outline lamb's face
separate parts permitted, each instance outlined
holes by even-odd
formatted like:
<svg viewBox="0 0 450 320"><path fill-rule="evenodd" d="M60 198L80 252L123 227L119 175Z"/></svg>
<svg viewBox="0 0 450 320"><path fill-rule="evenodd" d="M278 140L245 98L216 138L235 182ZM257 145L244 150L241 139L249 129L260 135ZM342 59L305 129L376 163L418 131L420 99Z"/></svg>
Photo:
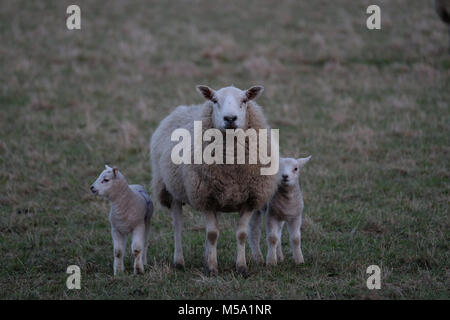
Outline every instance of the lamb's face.
<svg viewBox="0 0 450 320"><path fill-rule="evenodd" d="M90 189L93 194L103 196L107 196L108 192L111 187L113 183L113 179L114 179L117 173L117 169L113 168L110 167L106 165L104 170L99 176L95 182L91 185Z"/></svg>
<svg viewBox="0 0 450 320"><path fill-rule="evenodd" d="M279 181L279 185L284 185L288 186L297 184L299 177L300 173L300 169L310 160L311 156L297 159L291 158L280 158Z"/></svg>
<svg viewBox="0 0 450 320"><path fill-rule="evenodd" d="M214 127L221 130L230 129L245 128L246 123L247 105L249 101L254 99L263 91L263 87L260 86L256 86L244 91L234 87L226 87L216 91L206 86L197 86L198 92L206 99L212 101L213 105L213 121Z"/></svg>

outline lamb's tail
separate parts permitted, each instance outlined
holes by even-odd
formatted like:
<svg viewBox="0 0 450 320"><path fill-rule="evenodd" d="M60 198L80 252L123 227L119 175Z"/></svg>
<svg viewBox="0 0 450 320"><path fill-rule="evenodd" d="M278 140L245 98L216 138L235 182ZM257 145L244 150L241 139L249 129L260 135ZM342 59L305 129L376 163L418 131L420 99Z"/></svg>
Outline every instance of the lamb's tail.
<svg viewBox="0 0 450 320"><path fill-rule="evenodd" d="M150 196L142 186L139 186L138 190L137 190L138 192L143 198L146 202L147 208L146 215L145 219L148 220L150 219L153 213L153 207L154 209L153 203Z"/></svg>

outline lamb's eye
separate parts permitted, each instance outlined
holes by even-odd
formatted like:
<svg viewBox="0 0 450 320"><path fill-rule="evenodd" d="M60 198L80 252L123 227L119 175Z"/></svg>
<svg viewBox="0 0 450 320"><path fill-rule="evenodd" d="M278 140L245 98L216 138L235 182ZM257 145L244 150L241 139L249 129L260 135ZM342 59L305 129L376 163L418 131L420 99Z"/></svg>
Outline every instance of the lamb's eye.
<svg viewBox="0 0 450 320"><path fill-rule="evenodd" d="M109 179L103 179L103 181L101 182L105 183L109 181Z"/></svg>
<svg viewBox="0 0 450 320"><path fill-rule="evenodd" d="M218 102L217 99L212 99L211 101L215 104L219 103Z"/></svg>
<svg viewBox="0 0 450 320"><path fill-rule="evenodd" d="M299 168L294 168L294 171L297 171L298 169Z"/></svg>

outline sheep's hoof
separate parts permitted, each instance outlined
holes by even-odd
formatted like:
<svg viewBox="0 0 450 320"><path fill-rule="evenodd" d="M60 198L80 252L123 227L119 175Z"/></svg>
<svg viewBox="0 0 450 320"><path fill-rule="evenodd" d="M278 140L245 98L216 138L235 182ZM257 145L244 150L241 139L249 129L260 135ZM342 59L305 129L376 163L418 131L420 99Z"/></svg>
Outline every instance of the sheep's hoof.
<svg viewBox="0 0 450 320"><path fill-rule="evenodd" d="M205 264L204 265L204 274L205 272L206 276L211 277L215 277L218 275L218 271L217 268L211 268Z"/></svg>
<svg viewBox="0 0 450 320"><path fill-rule="evenodd" d="M236 269L237 273L244 277L244 278L248 277L248 268L245 266L237 266Z"/></svg>

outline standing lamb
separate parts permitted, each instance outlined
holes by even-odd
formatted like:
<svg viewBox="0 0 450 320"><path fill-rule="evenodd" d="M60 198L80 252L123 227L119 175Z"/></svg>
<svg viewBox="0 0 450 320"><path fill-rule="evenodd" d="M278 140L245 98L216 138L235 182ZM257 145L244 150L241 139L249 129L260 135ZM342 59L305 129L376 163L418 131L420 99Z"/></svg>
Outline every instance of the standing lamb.
<svg viewBox="0 0 450 320"><path fill-rule="evenodd" d="M150 145L152 172L152 191L160 203L170 209L173 220L175 249L174 254L174 266L185 267L182 246L182 231L183 227L182 204L187 203L195 209L204 213L206 221L205 267L207 274L215 275L218 271L216 246L219 234L216 212L239 212L239 219L236 231L237 251L236 268L239 273L246 275L248 270L245 255L245 246L248 223L254 211L262 207L274 193L276 188L276 174L268 175L261 175L260 169L267 166L260 163L252 164L216 164L174 164L171 158L171 151L177 142L171 141L171 135L175 129L184 128L194 136L194 121L201 121L203 134L209 128L219 129L225 137L225 129L270 129L261 109L253 100L263 91L263 87L256 86L244 91L234 87L227 87L216 91L206 86L197 86L197 90L207 101L202 105L178 107L162 121L152 136ZM278 170L278 145L276 144L271 155L276 154L276 167ZM194 144L191 144L191 156L194 160ZM203 140L203 151L206 144ZM246 146L247 157L249 151ZM226 152L222 152L225 159Z"/></svg>
<svg viewBox="0 0 450 320"><path fill-rule="evenodd" d="M310 160L311 156L297 159L289 158L280 158L280 164L278 189L268 204L262 209L255 212L249 224L249 242L253 257L258 262L262 262L263 258L260 247L261 222L263 213L266 218L266 228L268 249L266 263L268 265L277 265L277 260L281 263L284 259L281 244L281 238L282 232L285 222L287 223L294 260L297 264L305 263L301 249L301 233L302 215L304 204L301 189L299 183L299 177L300 169Z"/></svg>
<svg viewBox="0 0 450 320"><path fill-rule="evenodd" d="M104 170L99 176L90 189L93 194L102 196L111 201L111 207L109 217L114 249L114 275L124 271L123 259L128 235L132 233L132 242L131 246L132 252L135 258L134 263L134 273L144 273L144 265L147 264L147 257L148 239L150 228L150 223L153 211L153 204L144 187L140 185L129 185L121 172L116 168L112 168L106 165Z"/></svg>

